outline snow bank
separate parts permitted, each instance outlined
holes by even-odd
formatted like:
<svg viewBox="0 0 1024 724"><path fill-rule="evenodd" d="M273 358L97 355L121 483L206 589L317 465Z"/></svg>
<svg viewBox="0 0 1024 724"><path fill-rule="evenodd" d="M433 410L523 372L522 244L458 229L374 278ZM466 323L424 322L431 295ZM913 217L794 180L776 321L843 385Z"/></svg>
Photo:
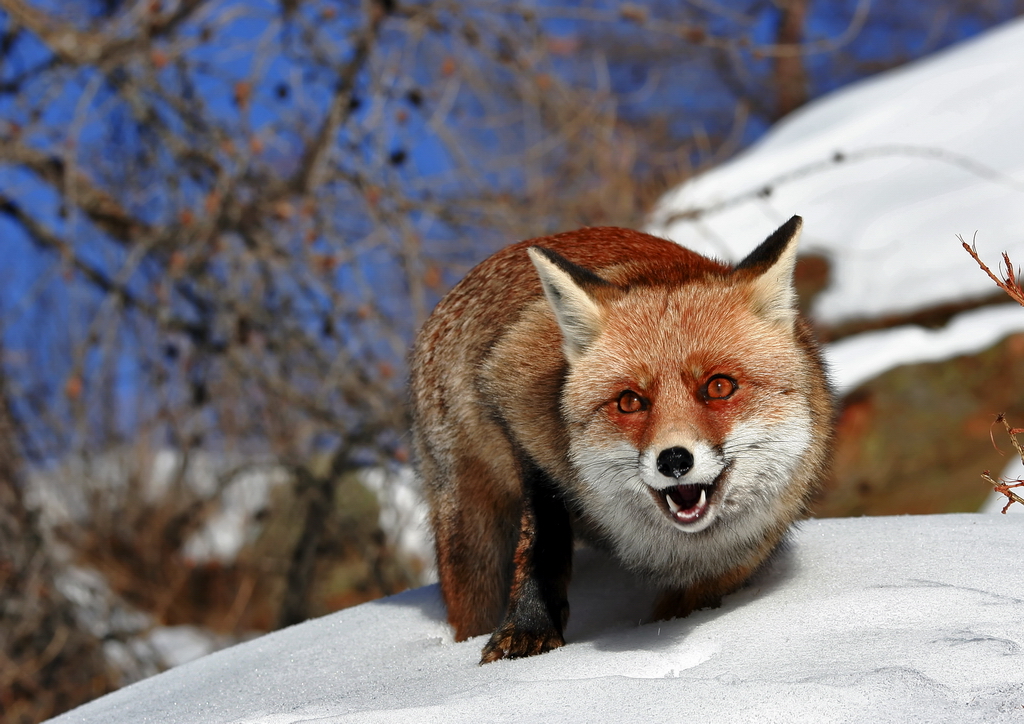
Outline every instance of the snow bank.
<svg viewBox="0 0 1024 724"><path fill-rule="evenodd" d="M653 596L612 562L590 551L579 556L570 596L573 611L564 648L535 658L477 666L482 638L454 644L435 585L346 610L211 655L116 692L55 719L54 724L200 724L218 722L273 724L355 722L593 721L898 722L912 721L1009 722L1024 718L1024 565L1024 525L1019 517L967 514L809 521L800 526L787 550L749 587L727 598L722 607L670 622L641 623Z"/></svg>
<svg viewBox="0 0 1024 724"><path fill-rule="evenodd" d="M901 365L939 361L962 355L984 351L1012 333L1024 331L1024 311L1018 303L1010 303L961 313L942 329L931 329L910 325L853 336L825 346L825 355L837 393L843 394L887 371Z"/></svg>
<svg viewBox="0 0 1024 724"><path fill-rule="evenodd" d="M832 282L816 301L814 316L826 324L909 311L935 304L990 295L997 289L961 247L956 235L976 240L981 257L994 269L1005 249L1016 263L1024 263L1024 144L1020 143L1020 119L1024 112L1024 53L1024 18L918 62L843 89L806 106L773 128L761 141L735 159L696 178L663 198L651 216L650 230L708 254L736 261L790 216L800 214L805 221L802 251L822 254L831 261ZM989 344L1010 333L1024 330L1024 313L1011 320L1000 309L974 314L969 332L947 335L937 352L937 337L908 332L893 333L885 343L872 342L873 374L883 358L888 366L962 354L979 348L972 336ZM849 356L843 354L838 372L842 378Z"/></svg>
<svg viewBox="0 0 1024 724"><path fill-rule="evenodd" d="M429 530L428 509L414 470L411 466L401 466L397 468L378 467L365 469L360 472L360 482L376 495L380 506L379 524L400 555L420 569L419 583L435 582L437 577L432 538Z"/></svg>

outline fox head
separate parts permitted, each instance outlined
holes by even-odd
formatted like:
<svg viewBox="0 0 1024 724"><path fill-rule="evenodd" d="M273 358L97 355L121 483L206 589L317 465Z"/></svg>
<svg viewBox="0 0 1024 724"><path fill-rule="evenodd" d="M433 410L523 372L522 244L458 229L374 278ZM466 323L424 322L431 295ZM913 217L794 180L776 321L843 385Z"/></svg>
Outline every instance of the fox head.
<svg viewBox="0 0 1024 724"><path fill-rule="evenodd" d="M673 536L691 534L699 538L721 529L735 536L755 536L786 512L804 506L810 474L805 455L812 443L812 397L828 393L812 379L821 375L801 338L792 279L801 220L794 216L733 268L697 256L690 276L683 284L628 283L628 274L605 269L600 276L544 248L532 247L528 250L562 335L567 368L560 409L569 432L571 462L578 477L578 497L588 517L612 537L647 541L632 556L647 556Z"/></svg>

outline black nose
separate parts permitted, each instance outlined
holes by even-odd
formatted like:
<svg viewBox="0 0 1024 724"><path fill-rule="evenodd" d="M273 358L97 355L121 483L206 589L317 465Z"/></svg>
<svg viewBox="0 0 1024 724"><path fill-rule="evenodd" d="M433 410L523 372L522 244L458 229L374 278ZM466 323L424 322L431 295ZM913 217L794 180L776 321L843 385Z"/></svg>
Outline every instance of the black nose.
<svg viewBox="0 0 1024 724"><path fill-rule="evenodd" d="M694 460L692 453L684 447L672 447L664 450L660 453L657 459L657 468L660 473L668 477L675 478L680 478L693 468Z"/></svg>

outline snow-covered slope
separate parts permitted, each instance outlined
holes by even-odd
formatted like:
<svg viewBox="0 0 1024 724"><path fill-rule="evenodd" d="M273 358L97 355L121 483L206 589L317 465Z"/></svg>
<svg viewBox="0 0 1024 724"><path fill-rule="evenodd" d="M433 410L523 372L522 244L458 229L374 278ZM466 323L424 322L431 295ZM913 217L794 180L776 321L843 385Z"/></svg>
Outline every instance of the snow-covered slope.
<svg viewBox="0 0 1024 724"><path fill-rule="evenodd" d="M333 614L197 660L109 695L54 720L62 724L139 724L407 722L789 722L1018 722L1024 720L1024 528L1018 518L967 513L960 515L807 521L787 549L750 587L728 598L720 609L699 612L684 620L642 624L652 596L609 561L594 554L580 557L569 599L573 610L565 648L537 657L477 666L483 637L455 644L434 585Z"/></svg>
<svg viewBox="0 0 1024 724"><path fill-rule="evenodd" d="M961 247L956 235L972 240L977 231L977 249L993 269L1005 249L1017 263L1024 263L1024 148L1021 138L1024 113L1024 21L1014 22L925 60L876 77L816 101L787 118L748 151L666 195L652 215L650 229L703 252L737 260L794 213L805 217L802 251L822 253L832 264L832 284L817 300L814 315L825 324L912 310L934 304L988 295L997 289ZM894 365L977 351L1011 332L1024 330L1024 315L995 309L973 315L967 323L924 335L922 331L886 333L840 344L829 350L840 389L847 389Z"/></svg>
<svg viewBox="0 0 1024 724"><path fill-rule="evenodd" d="M784 120L751 149L667 195L652 215L652 229L694 248L734 259L795 213L805 217L804 251L821 251L834 262L834 282L818 301L814 314L825 323L891 312L993 291L992 285L960 247L956 234L970 240L977 231L979 249L995 264L1002 249L1017 250L1024 263L1024 148L1021 138L1024 103L1024 21L1016 21L929 58L857 84L816 101ZM700 209L707 210L696 219L682 218Z"/></svg>

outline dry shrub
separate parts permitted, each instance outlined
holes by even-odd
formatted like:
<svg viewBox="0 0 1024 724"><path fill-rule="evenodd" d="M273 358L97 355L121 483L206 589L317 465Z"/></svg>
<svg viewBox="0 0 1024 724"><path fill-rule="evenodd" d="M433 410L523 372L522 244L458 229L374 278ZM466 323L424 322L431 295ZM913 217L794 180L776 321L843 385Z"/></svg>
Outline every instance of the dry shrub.
<svg viewBox="0 0 1024 724"><path fill-rule="evenodd" d="M997 276L980 258L974 244L967 244L963 237L958 237L963 247L981 268L994 282L1002 290L1013 300L1024 306L1024 290L1018 280L1018 276L1007 253L1002 254L1001 276ZM1024 504L1024 500L1012 490L1024 486L1024 480L1019 479L1009 480L1001 478L997 480L991 476L990 471L986 470L981 477L992 486L994 491L1005 496L1008 500L1001 511L1004 515L1014 502ZM1020 459L1024 464L1024 450L1017 438L1018 434L1024 433L1024 428L1012 428L1006 418L1001 412L994 421L1003 425ZM993 437L993 446L997 447Z"/></svg>

